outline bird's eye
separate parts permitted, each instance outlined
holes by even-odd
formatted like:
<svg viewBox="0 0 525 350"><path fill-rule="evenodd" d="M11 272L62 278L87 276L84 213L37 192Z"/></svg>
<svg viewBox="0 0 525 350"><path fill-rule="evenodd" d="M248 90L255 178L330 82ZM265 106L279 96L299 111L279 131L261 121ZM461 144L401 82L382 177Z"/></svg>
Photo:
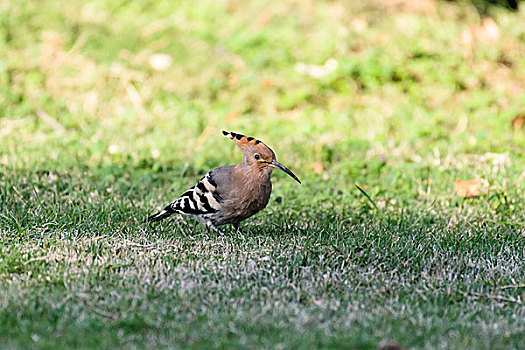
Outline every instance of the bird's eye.
<svg viewBox="0 0 525 350"><path fill-rule="evenodd" d="M257 154L254 156L256 160L260 160L260 156Z"/></svg>

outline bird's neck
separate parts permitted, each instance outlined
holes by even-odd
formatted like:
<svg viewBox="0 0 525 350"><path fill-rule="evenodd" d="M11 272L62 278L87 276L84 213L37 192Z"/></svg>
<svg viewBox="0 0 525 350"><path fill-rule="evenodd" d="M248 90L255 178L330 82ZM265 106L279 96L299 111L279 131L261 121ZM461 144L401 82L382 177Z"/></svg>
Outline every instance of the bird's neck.
<svg viewBox="0 0 525 350"><path fill-rule="evenodd" d="M273 169L269 167L261 167L257 164L253 165L243 162L237 165L239 170L243 175L243 177L252 179L255 181L261 182L270 181L270 177Z"/></svg>

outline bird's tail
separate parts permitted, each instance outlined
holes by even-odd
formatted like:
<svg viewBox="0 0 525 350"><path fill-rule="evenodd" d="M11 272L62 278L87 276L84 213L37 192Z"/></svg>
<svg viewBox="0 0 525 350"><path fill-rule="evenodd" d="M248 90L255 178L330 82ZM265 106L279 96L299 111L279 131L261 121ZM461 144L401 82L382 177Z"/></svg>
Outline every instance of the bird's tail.
<svg viewBox="0 0 525 350"><path fill-rule="evenodd" d="M166 207L161 211L155 214L148 217L147 220L149 222L153 222L162 220L170 216L175 213L170 207Z"/></svg>

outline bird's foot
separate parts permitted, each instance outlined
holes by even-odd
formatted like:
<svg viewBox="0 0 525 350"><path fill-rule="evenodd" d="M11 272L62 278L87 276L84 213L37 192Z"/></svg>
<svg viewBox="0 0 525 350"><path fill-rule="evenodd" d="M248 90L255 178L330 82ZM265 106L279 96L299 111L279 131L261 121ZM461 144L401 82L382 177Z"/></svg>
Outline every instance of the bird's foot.
<svg viewBox="0 0 525 350"><path fill-rule="evenodd" d="M242 230L241 229L239 224L233 224L234 232L233 230L232 234L236 234L238 236L243 240L245 240L244 231Z"/></svg>
<svg viewBox="0 0 525 350"><path fill-rule="evenodd" d="M233 224L234 232L236 232L240 234L242 234L243 233L241 229L240 228L240 224L236 223L238 224Z"/></svg>

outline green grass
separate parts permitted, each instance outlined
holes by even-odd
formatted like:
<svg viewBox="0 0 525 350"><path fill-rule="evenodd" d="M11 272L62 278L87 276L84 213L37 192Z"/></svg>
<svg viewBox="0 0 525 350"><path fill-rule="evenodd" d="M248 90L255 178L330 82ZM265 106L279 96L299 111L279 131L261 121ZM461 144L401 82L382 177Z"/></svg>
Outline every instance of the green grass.
<svg viewBox="0 0 525 350"><path fill-rule="evenodd" d="M512 118L525 112L525 11L513 13L494 7L490 11L502 34L494 43L478 36L470 43L460 41L465 30L481 23L473 7L465 2L410 2L398 7L379 0L361 6L354 2L204 1L22 1L0 2L0 349L50 348L375 349L387 344L420 349L520 349L525 333L525 129L511 127ZM268 208L243 224L244 234L217 235L181 216L150 226L143 219L175 198L213 167L238 162L241 157L235 145L220 134L223 129L256 136L272 147L280 161L302 178L301 186L279 171L273 175L274 189ZM481 194L471 199L456 196L454 181L482 178ZM304 74L303 64L321 66L334 60L338 64L321 78ZM172 64L163 72L149 65L152 54L169 54Z"/></svg>

